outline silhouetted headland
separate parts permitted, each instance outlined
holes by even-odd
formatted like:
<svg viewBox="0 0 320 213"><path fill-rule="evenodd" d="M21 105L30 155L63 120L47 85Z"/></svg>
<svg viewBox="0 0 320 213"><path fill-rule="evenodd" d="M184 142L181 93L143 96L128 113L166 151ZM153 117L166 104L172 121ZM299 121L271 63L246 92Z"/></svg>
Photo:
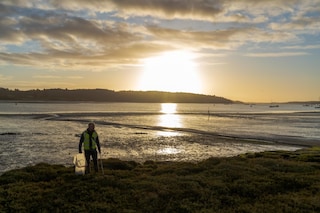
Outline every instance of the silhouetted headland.
<svg viewBox="0 0 320 213"><path fill-rule="evenodd" d="M0 88L0 100L15 101L85 101L108 102L130 102L153 103L167 103L171 102L176 103L218 103L229 104L234 103L233 101L222 97L208 95L188 93L177 92L177 93L170 92L150 91L116 91L104 89L77 89L73 90L65 89L48 89L38 90L40 89L24 91L18 90L11 90L3 88Z"/></svg>

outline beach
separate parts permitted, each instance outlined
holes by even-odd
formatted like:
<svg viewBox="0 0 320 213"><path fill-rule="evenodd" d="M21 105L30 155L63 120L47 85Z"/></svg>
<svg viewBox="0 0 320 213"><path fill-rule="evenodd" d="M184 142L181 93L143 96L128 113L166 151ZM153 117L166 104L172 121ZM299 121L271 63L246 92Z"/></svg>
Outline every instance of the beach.
<svg viewBox="0 0 320 213"><path fill-rule="evenodd" d="M73 157L78 151L79 135L86 129L88 122L92 121L96 123L96 129L100 138L102 149L101 157L105 159L114 158L144 162L149 160L162 161L183 161L196 162L212 157L228 157L246 153L276 150L286 150L291 151L306 147L320 144L319 122L320 118L319 112L312 109L299 106L282 106L277 109L271 109L266 105L252 107L245 105L226 105L186 104L166 105L168 110L174 105L173 111L164 111L162 104L106 103L2 103L0 104L1 120L0 144L1 148L1 172L36 164L41 162L71 166Z"/></svg>

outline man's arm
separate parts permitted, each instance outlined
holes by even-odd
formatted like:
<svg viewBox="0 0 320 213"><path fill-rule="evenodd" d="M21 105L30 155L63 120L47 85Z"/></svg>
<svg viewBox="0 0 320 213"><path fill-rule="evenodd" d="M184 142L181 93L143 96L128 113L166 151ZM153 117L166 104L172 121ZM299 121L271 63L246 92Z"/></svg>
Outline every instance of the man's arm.
<svg viewBox="0 0 320 213"><path fill-rule="evenodd" d="M82 153L82 144L84 140L84 134L81 134L80 140L79 143L79 153Z"/></svg>

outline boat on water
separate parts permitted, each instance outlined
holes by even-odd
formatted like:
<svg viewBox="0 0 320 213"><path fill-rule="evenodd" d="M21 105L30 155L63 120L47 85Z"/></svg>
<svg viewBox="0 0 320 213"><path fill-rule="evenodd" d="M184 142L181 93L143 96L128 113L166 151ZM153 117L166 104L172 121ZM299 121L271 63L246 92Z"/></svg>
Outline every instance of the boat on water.
<svg viewBox="0 0 320 213"><path fill-rule="evenodd" d="M275 104L271 105L268 106L271 108L279 107L279 105Z"/></svg>

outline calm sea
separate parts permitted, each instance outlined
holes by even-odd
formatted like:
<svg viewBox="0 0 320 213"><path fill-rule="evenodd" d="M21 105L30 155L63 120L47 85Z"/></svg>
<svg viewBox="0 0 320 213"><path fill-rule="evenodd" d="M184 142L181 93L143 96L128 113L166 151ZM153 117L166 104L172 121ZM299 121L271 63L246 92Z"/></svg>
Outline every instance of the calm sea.
<svg viewBox="0 0 320 213"><path fill-rule="evenodd" d="M320 145L320 109L313 106L282 104L276 107L271 107L266 104L247 105L241 104L170 104L148 103L90 103L50 102L32 103L0 102L0 173L9 170L43 162L57 164L72 165L72 156L78 152L79 135L86 129L88 122L94 121L102 146L102 159L111 157L142 162L148 160L196 161L211 157L232 156L248 152L256 152L268 150L294 150L301 147L296 144L311 144ZM241 139L251 139L249 143Z"/></svg>

